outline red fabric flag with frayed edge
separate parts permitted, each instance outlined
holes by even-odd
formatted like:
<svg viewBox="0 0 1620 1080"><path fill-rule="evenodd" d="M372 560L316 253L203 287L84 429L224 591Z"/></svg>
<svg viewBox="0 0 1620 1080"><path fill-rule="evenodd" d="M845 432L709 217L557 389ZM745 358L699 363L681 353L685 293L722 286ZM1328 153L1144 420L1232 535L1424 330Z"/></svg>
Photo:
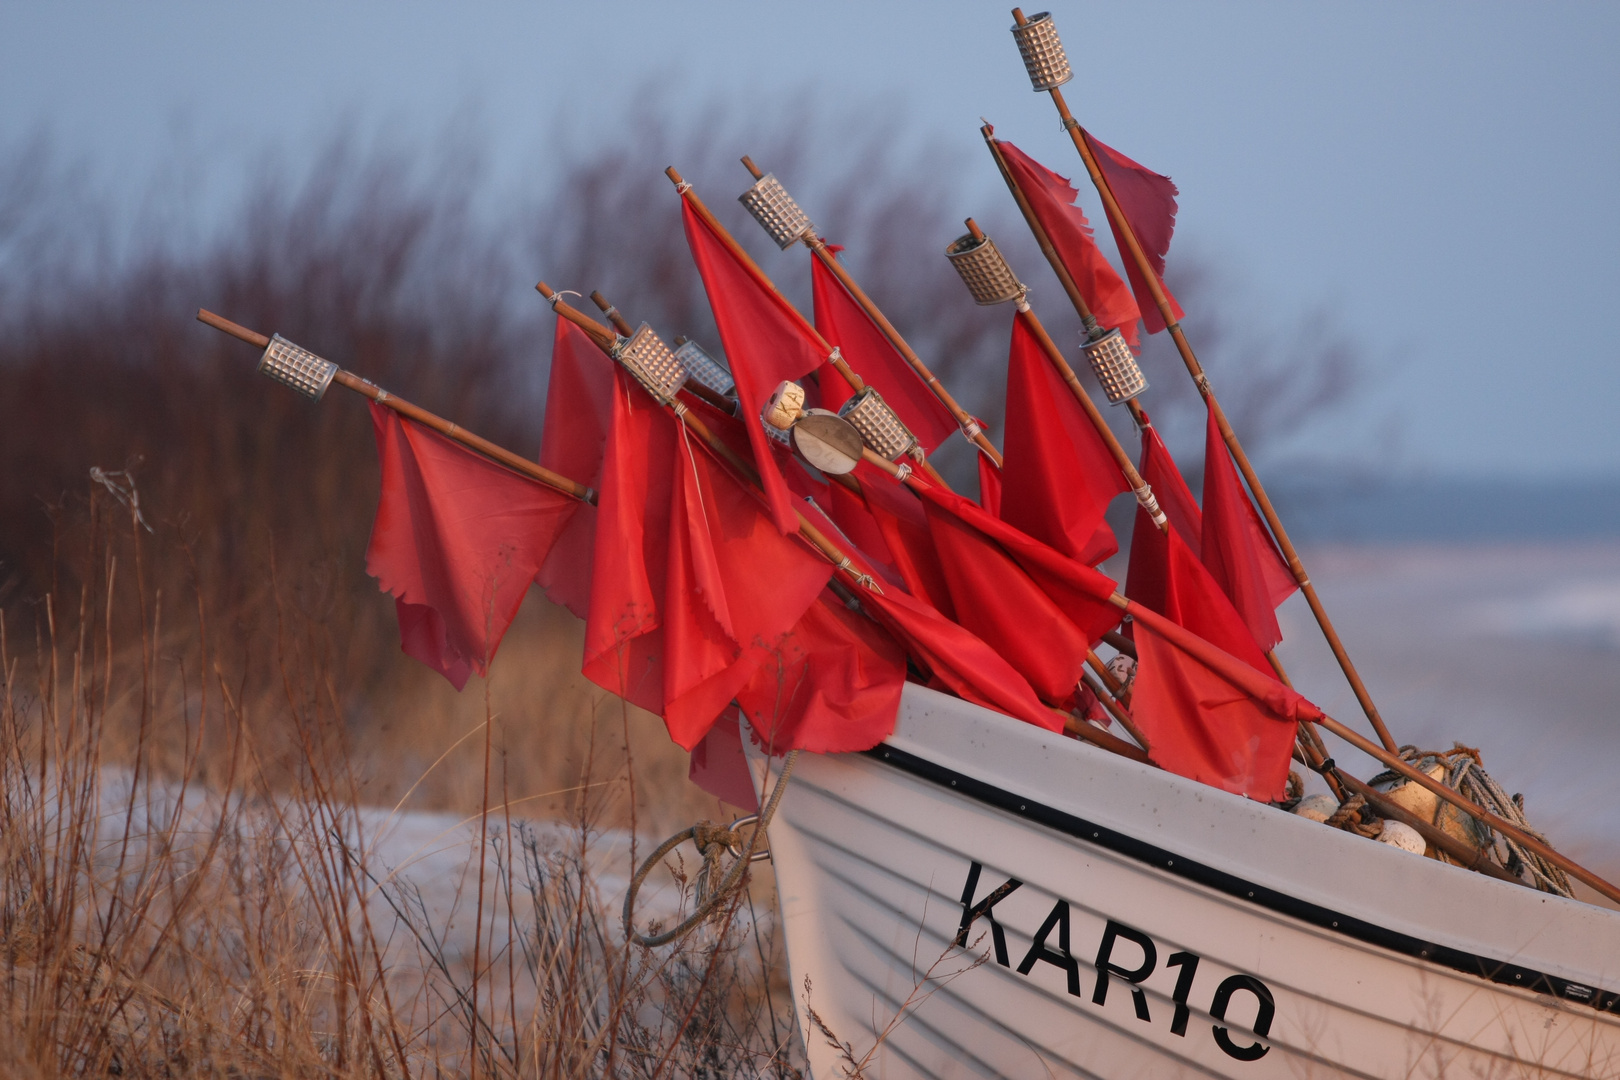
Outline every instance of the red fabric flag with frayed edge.
<svg viewBox="0 0 1620 1080"><path fill-rule="evenodd" d="M1133 564L1140 550L1143 561L1155 567L1154 578L1163 584L1159 595L1145 599L1131 592L1126 593L1134 603L1162 615L1268 676L1273 670L1240 614L1176 529L1164 534L1149 519L1137 538L1133 538Z"/></svg>
<svg viewBox="0 0 1620 1080"><path fill-rule="evenodd" d="M860 482L862 495L869 515L882 536L898 573L911 595L933 607L947 618L955 620L956 613L940 556L936 549L927 518L919 501L886 474L864 461L853 474Z"/></svg>
<svg viewBox="0 0 1620 1080"><path fill-rule="evenodd" d="M554 338L539 462L542 466L593 488L599 487L611 408L614 364L578 326L559 317ZM549 598L583 620L588 614L597 507L582 502L556 541L536 579Z"/></svg>
<svg viewBox="0 0 1620 1080"><path fill-rule="evenodd" d="M1045 167L1005 140L997 142L1014 180L1099 324L1108 329L1120 329L1129 346L1139 345L1138 320L1141 314L1131 291L1095 243L1093 230L1077 201L1078 192L1069 179Z"/></svg>
<svg viewBox="0 0 1620 1080"><path fill-rule="evenodd" d="M815 326L825 339L837 347L850 366L868 384L874 387L930 454L959 428L955 419L829 269L812 253L811 257ZM822 365L818 378L822 389L822 406L835 411L854 393L840 373L829 363Z"/></svg>
<svg viewBox="0 0 1620 1080"><path fill-rule="evenodd" d="M1075 627L1087 642L1094 643L1119 622L1120 612L1110 599L1115 590L1115 582L1099 571L1078 562L1006 523L987 514L973 502L937 486L923 484L914 489L925 502L958 519L1006 552Z"/></svg>
<svg viewBox="0 0 1620 1080"><path fill-rule="evenodd" d="M695 785L716 798L750 812L758 811L759 805L742 743L740 721L735 711L727 711L691 751L688 777Z"/></svg>
<svg viewBox="0 0 1620 1080"><path fill-rule="evenodd" d="M460 691L473 671L484 674L554 540L582 504L571 497L511 471L374 402L371 411L381 467L381 496L366 556L368 573L377 578L381 589L395 596L404 652L437 670Z"/></svg>
<svg viewBox="0 0 1620 1080"><path fill-rule="evenodd" d="M1138 661L1131 703L1133 718L1152 744L1152 759L1168 771L1263 802L1282 799L1298 721L1322 717L1322 712L1297 692L1168 620L1133 603L1131 607Z"/></svg>
<svg viewBox="0 0 1620 1080"><path fill-rule="evenodd" d="M1246 493L1212 410L1207 421L1201 560L1233 604L1262 649L1269 650L1283 639L1274 610L1298 587L1275 542Z"/></svg>
<svg viewBox="0 0 1620 1080"><path fill-rule="evenodd" d="M677 451L676 422L638 386L626 371L614 368L610 415L599 488L596 529L582 671L592 682L650 712L662 715L664 708L662 609L668 561L671 490L667 471L650 469L649 463L672 461Z"/></svg>
<svg viewBox="0 0 1620 1080"><path fill-rule="evenodd" d="M665 723L673 740L688 750L697 744L729 702L771 658L793 647L791 632L829 580L833 568L795 537L778 533L751 493L683 429L679 429L672 465L668 564L663 605Z"/></svg>
<svg viewBox="0 0 1620 1080"><path fill-rule="evenodd" d="M995 649L929 605L898 589L886 588L882 592L861 591L862 606L885 626L920 666L926 667L939 687L968 701L1052 731L1062 731L1063 717L1045 706L1028 683ZM873 570L851 555L859 569L870 574Z"/></svg>
<svg viewBox="0 0 1620 1080"><path fill-rule="evenodd" d="M1046 703L1067 706L1075 695L1090 643L1058 607L1003 549L953 514L926 500L924 506L956 614L956 621L998 651L1024 677Z"/></svg>
<svg viewBox="0 0 1620 1080"><path fill-rule="evenodd" d="M1163 281L1165 259L1174 233L1178 190L1169 177L1150 170L1111 148L1089 133L1081 131L1093 150L1106 182L1157 276L1175 321L1179 322L1183 316L1182 309ZM1166 329L1162 314L1142 273L1117 225L1110 219L1110 225L1137 301L1143 324L1150 334Z"/></svg>
<svg viewBox="0 0 1620 1080"><path fill-rule="evenodd" d="M1088 416L1021 319L1014 319L1007 375L1007 409L1000 519L1083 564L1094 566L1118 551L1118 543L1104 516L1113 496L1130 490L1130 485Z"/></svg>
<svg viewBox="0 0 1620 1080"><path fill-rule="evenodd" d="M797 748L816 753L843 753L871 749L892 733L906 676L905 653L899 644L876 623L852 611L824 590L795 626L759 664L748 684L736 696L760 743L776 755Z"/></svg>
<svg viewBox="0 0 1620 1080"><path fill-rule="evenodd" d="M827 357L785 299L743 264L683 197L682 212L688 244L703 281L737 391L739 407L772 516L781 534L797 532L794 498L758 417L780 381L798 381L818 368Z"/></svg>

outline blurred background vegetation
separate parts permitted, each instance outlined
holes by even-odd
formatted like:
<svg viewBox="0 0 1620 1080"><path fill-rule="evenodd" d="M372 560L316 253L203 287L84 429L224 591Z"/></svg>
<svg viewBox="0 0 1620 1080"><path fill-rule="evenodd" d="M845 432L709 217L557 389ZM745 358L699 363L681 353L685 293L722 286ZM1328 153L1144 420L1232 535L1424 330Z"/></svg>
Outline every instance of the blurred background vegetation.
<svg viewBox="0 0 1620 1080"><path fill-rule="evenodd" d="M316 405L256 377L250 349L193 321L198 306L295 341L522 454L538 450L553 318L531 285L602 291L631 318L720 349L663 165L676 164L802 310L809 311L807 252L777 253L733 198L750 182L736 158L745 152L785 182L874 297L964 403L998 432L1010 309L974 307L941 254L971 213L997 236L1059 341L1075 342L1079 326L1008 198L986 206L955 178L985 164L967 156L981 149L908 143L884 128L805 111L766 123L717 103L680 122L647 99L612 141L553 140L554 180L525 198L497 204L481 178L476 150L449 137L435 145L392 144L338 129L306 170L267 165L212 230L186 218L183 183L155 194L151 214L122 219L43 138L0 146L0 402L0 603L12 638L29 638L48 621L44 598L67 605L108 570L88 563L91 496L115 507L89 470L128 471L154 533L143 535L145 588L176 610L200 593L228 642L216 657L247 697L279 693L277 634L307 630L332 690L332 705L372 767L372 797L389 801L484 714L476 688L461 696L399 652L392 604L365 574L363 556L378 491L372 437L358 402L339 391ZM1346 401L1364 370L1353 343L1325 313L1303 313L1291 326L1242 308L1228 280L1194 252L1171 263L1189 324L1252 451ZM569 789L595 732L623 729L621 710L578 676L580 626L535 595L505 645L491 685L514 796ZM1147 404L1194 478L1202 445L1201 409L1175 355L1155 339L1143 359L1153 387ZM684 756L667 745L656 719L639 714L631 724L645 796L682 814L700 797L683 783ZM465 770L448 767L422 782L412 797L422 806L467 806ZM971 452L955 439L938 462L963 488L974 486ZM179 658L196 649L172 613L163 647ZM556 811L567 798L545 796L529 808Z"/></svg>

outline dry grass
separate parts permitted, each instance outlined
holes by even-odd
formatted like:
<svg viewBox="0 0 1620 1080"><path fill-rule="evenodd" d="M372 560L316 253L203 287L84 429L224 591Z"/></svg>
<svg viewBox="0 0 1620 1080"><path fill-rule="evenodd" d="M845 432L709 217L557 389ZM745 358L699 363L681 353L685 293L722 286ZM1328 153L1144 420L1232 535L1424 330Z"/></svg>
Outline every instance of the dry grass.
<svg viewBox="0 0 1620 1080"><path fill-rule="evenodd" d="M553 703L573 723L527 742L559 742L571 749L533 769L540 752L501 753L519 729L499 715L493 687L472 725L462 713L407 727L427 766L375 760L367 778L328 661L342 625L312 623L281 602L272 658L280 686L249 693L210 625L207 598L198 590L182 604L144 585L162 563L187 552L143 533L111 499L93 498L75 578L86 582L71 605L50 594L31 613L14 604L0 627L0 1024L0 1069L6 1076L648 1076L793 1075L791 995L770 983L781 964L767 921L750 919L746 895L720 922L658 952L625 946L610 892L626 871L610 824L636 821L637 760L626 733L639 718ZM474 805L472 835L402 857L386 843L394 816L376 797L402 785L400 777L472 772L482 781L447 783L433 801ZM566 826L545 827L525 818L534 779L569 774L549 807L567 814ZM511 693L531 693L555 673L502 659L521 671ZM438 753L458 738L482 768ZM547 698L521 717L545 722Z"/></svg>

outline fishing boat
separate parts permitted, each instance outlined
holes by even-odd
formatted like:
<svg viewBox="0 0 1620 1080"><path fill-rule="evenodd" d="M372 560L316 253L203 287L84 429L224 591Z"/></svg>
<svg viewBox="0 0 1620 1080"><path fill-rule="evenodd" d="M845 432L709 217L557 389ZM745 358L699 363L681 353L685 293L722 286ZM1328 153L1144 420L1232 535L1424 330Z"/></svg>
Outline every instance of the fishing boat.
<svg viewBox="0 0 1620 1080"><path fill-rule="evenodd" d="M508 452L301 347L201 311L200 319L264 350L259 370L314 399L337 384L370 398L384 481L367 567L396 598L404 649L458 686L486 667L532 580L586 621L585 675L661 717L712 794L761 808L752 828L696 825L668 840L632 875L625 900L626 937L652 948L682 936L734 897L758 857L772 861L801 1034L814 1077L1620 1076L1620 913L1575 899L1569 876L1620 902L1620 890L1554 850L1464 747L1440 756L1398 746L1364 686L1179 324L1180 310L1161 278L1175 215L1174 184L1094 139L1070 114L1059 89L1072 76L1050 16L1015 11L1012 29L1034 90L1049 93L1101 199L1131 278L1129 287L1098 251L1068 180L981 128L995 163L1087 332L1079 354L1111 404L1127 407L1144 440L1138 469L1033 311L1026 288L975 221L945 252L977 304L1014 304L1006 459L871 301L779 181L743 158L755 182L740 199L780 248L808 247L817 294L815 324L794 309L672 166L687 238L713 310L726 364L681 337L674 348L593 292L608 327L538 285L558 318L541 461ZM1209 412L1202 508L1136 401L1147 387L1127 336L1167 329ZM1377 741L1356 733L1295 692L1276 654L1276 605L1302 592ZM692 908L675 927L640 933L636 892L667 854L690 838L705 858ZM958 431L981 455L978 502L953 493L927 456ZM1125 590L1094 568L1115 546L1104 511L1127 491L1139 505ZM1319 731L1335 736L1388 770L1364 783L1334 762ZM1308 796L1290 761L1320 776L1333 794Z"/></svg>
<svg viewBox="0 0 1620 1080"><path fill-rule="evenodd" d="M919 686L907 685L894 736L865 754L802 756L769 828L770 850L799 1016L813 1075L897 1077L1426 1077L1611 1076L1620 1074L1620 913L1480 875L1143 765ZM762 792L772 785L770 761L755 749L751 760Z"/></svg>

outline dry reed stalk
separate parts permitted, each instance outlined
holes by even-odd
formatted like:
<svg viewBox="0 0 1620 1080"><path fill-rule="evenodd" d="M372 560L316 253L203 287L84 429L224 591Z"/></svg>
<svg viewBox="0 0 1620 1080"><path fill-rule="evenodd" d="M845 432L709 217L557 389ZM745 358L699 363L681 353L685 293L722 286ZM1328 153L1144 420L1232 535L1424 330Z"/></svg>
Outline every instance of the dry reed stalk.
<svg viewBox="0 0 1620 1080"><path fill-rule="evenodd" d="M455 935L456 895L448 908L381 862L376 827L391 816L370 808L335 662L344 630L303 616L292 581L275 568L268 594L276 603L275 683L260 686L235 668L248 643L216 637L203 583L196 583L194 626L164 625L158 589L143 597L141 574L119 575L120 564L150 571L175 554L196 557L162 531L149 540L99 497L90 500L77 603L41 597L31 656L14 648L27 609L0 608L0 1019L12 1034L0 1050L5 1075L416 1077L429 1073L499 1077L796 1073L761 985L779 972L748 961L739 925L654 955L619 944L600 881L602 830L634 782L629 755L602 754L591 737L566 847L512 813L503 748L501 806L490 807L495 733L484 724L490 770L475 857L494 860L477 905L477 942L470 965ZM761 961L780 951L755 938ZM633 717L621 711L627 746Z"/></svg>

